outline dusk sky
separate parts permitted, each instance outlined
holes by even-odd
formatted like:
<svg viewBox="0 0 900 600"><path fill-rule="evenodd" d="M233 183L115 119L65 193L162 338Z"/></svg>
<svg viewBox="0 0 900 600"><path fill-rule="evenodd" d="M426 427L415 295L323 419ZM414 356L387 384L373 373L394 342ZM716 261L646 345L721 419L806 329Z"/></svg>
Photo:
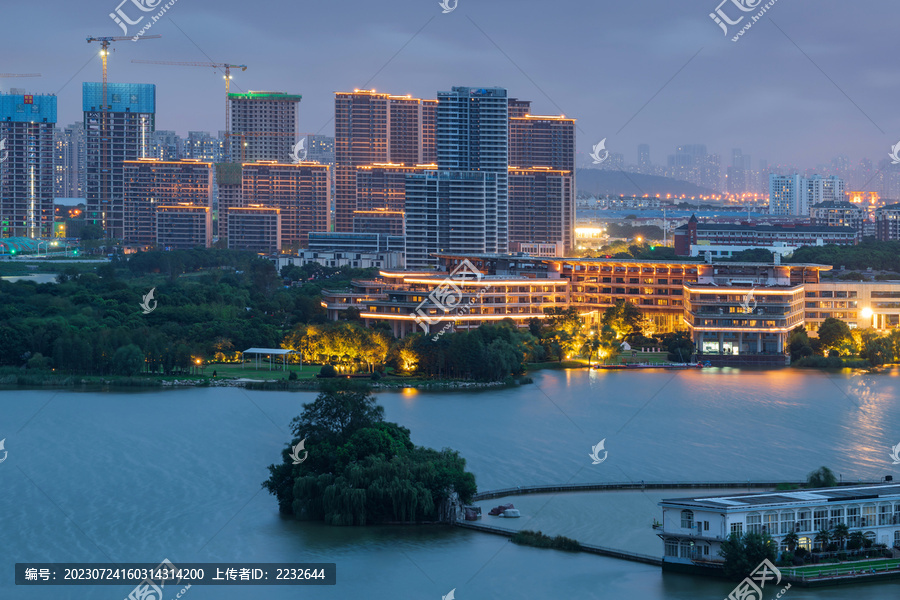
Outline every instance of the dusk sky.
<svg viewBox="0 0 900 600"><path fill-rule="evenodd" d="M218 131L225 125L222 75L212 69L132 64L131 59L244 63L250 68L235 75L232 91L272 90L303 94L299 117L303 131L333 135L333 92L361 87L431 98L454 85L496 85L508 88L510 96L534 100L534 112L577 117L579 165L593 144L607 137L607 148L634 164L637 144L650 143L653 163L662 164L677 144L704 143L730 165L731 148L738 147L754 158L812 168L844 153L855 163L865 156L879 162L900 138L900 116L895 107L900 91L896 25L900 20L900 4L886 1L779 0L735 43L730 39L764 4L750 12L740 12L730 0L721 9L733 19L748 15L726 35L709 16L720 0L652 1L623 2L459 0L456 10L444 15L437 0L297 2L293 1L179 0L146 32L162 39L117 42L109 64L109 81L157 83L157 129ZM59 124L81 121L81 81L100 81L99 45L85 43L86 36L123 35L109 16L121 0L6 2L0 30L0 73L43 73L40 79L0 79L0 90L23 86L34 93L59 92ZM134 19L143 14L129 1L121 8ZM128 29L133 36L150 17ZM754 6L760 0L733 0Z"/></svg>

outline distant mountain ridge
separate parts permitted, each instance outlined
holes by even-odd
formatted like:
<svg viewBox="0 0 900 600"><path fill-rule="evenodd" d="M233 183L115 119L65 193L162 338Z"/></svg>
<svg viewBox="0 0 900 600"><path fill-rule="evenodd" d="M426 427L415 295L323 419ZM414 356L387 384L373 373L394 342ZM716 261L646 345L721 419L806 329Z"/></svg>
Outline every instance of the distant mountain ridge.
<svg viewBox="0 0 900 600"><path fill-rule="evenodd" d="M594 195L633 195L642 196L646 194L651 196L671 194L673 196L706 196L720 193L691 183L670 178L643 174L622 172L618 170L611 170L589 169L576 169L577 192Z"/></svg>

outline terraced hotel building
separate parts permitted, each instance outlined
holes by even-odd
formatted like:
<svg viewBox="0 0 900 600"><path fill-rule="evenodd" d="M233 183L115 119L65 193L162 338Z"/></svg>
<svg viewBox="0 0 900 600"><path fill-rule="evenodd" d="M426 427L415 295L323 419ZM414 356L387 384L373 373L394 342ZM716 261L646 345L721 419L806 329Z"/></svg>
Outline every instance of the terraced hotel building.
<svg viewBox="0 0 900 600"><path fill-rule="evenodd" d="M679 260L545 258L513 254L441 254L435 255L443 271L382 271L378 279L353 281L351 290L323 292L323 304L330 319L337 320L351 306L359 310L363 323L388 322L400 338L416 331L438 331L449 324L454 330L472 329L483 323L510 318L522 328L533 318L546 319L549 308L576 308L587 322L598 323L604 310L624 299L633 303L653 322L657 333L686 329L705 358L765 364L786 360L788 334L801 325L813 330L829 315L847 321L852 328L888 328L900 321L900 289L899 283L822 282L820 273L831 270L829 265L762 263L719 263ZM446 287L448 275L466 261L480 273L480 279L461 281L452 279Z"/></svg>

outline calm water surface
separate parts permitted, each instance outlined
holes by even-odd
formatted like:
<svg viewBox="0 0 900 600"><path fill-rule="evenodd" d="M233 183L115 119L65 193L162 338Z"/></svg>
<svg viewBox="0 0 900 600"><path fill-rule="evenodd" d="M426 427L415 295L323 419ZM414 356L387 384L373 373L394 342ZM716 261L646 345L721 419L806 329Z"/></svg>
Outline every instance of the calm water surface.
<svg viewBox="0 0 900 600"><path fill-rule="evenodd" d="M141 392L0 391L0 439L6 437L7 460L0 465L0 599L122 599L132 586L25 588L13 585L14 562L224 562L336 562L339 582L335 587L192 587L185 599L286 598L440 598L455 587L458 600L500 598L669 599L724 598L733 586L722 582L661 573L660 568L593 556L518 547L497 536L439 527L335 528L280 517L274 499L259 487L290 436L288 424L314 393L247 392L231 388ZM847 480L900 476L889 457L889 448L900 441L899 373L860 375L784 371L751 372L725 369L669 373L539 372L533 385L498 391L446 394L403 392L378 394L388 418L410 428L416 444L460 450L483 490L538 483L613 481L799 479L819 465L828 465ZM513 498L524 518L504 523L658 556L662 546L648 525L660 515L657 500L691 493L663 492L543 495ZM845 587L811 591L794 588L790 598L850 598L858 594ZM864 587L870 598L898 597L897 583ZM603 438L609 459L593 466L588 453Z"/></svg>

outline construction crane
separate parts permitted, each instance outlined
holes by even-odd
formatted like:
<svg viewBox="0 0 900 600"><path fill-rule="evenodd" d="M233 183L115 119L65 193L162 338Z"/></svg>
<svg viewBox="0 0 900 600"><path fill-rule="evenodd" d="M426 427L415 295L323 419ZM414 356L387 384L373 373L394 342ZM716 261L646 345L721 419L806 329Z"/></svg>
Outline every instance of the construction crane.
<svg viewBox="0 0 900 600"><path fill-rule="evenodd" d="M101 203L109 200L108 191L108 179L111 168L109 163L108 142L108 114L109 110L107 88L107 62L110 43L124 40L139 41L149 39L161 38L161 35L146 35L137 38L129 36L90 36L86 38L87 43L98 42L102 45L100 53L102 64L102 92L100 110L101 163L100 167L101 187ZM103 228L107 231L106 218L103 218Z"/></svg>
<svg viewBox="0 0 900 600"><path fill-rule="evenodd" d="M38 73L24 74L16 74L0 73L0 78L6 78L29 77L39 77L42 75Z"/></svg>
<svg viewBox="0 0 900 600"><path fill-rule="evenodd" d="M132 63L182 66L201 67L205 67L224 70L225 90L225 128L226 136L228 136L230 131L230 123L228 101L228 96L230 92L231 68L239 68L243 71L247 71L247 65L240 65L224 63L200 62L184 62L162 61L136 60L131 60Z"/></svg>

